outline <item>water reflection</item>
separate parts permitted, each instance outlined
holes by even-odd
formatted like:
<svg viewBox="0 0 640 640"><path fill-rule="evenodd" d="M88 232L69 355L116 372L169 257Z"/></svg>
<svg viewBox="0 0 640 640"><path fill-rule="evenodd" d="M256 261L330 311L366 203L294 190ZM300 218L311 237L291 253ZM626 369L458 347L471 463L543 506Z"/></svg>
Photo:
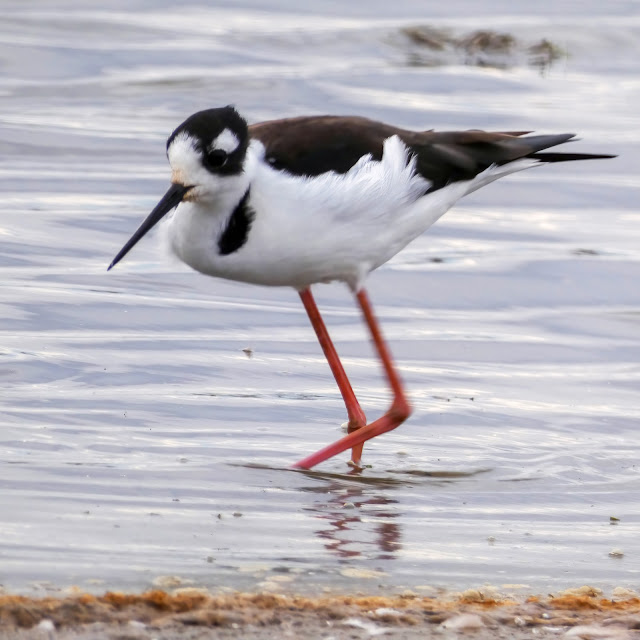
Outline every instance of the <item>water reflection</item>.
<svg viewBox="0 0 640 640"><path fill-rule="evenodd" d="M334 481L325 486L304 489L323 496L312 505L303 509L322 522L322 527L315 530L315 534L324 541L324 547L342 560L361 557L390 560L395 559L397 551L401 549L401 527L398 518L399 513L397 500L377 491L371 492L370 488L356 484L348 485Z"/></svg>
<svg viewBox="0 0 640 640"><path fill-rule="evenodd" d="M0 375L7 391L0 436L3 585L47 579L66 585L100 577L110 587L168 573L242 585L238 566L276 563L335 579L335 567L383 565L390 583L424 584L425 566L433 580L471 584L509 573L535 585L560 580L620 583L626 576L607 554L619 546L629 559L640 556L629 497L637 494L638 336L640 226L637 222L637 127L639 39L635 22L602 3L531 4L516 18L501 3L486 3L473 25L474 33L454 4L432 30L421 28L415 2L349 5L350 18L328 15L325 5L273 0L268 11L166 8L159 12L136 0L114 14L78 0L78 11L65 11L58 3L3 3L3 93L0 232L3 238L2 357ZM153 242L141 247L128 272L109 278L104 270L114 248L168 178L162 151L167 133L191 111L227 103L240 104L252 120L322 111L359 114L411 127L577 129L585 138L583 149L619 153L622 160L526 175L474 196L374 276L376 306L417 405L417 417L385 441L414 455L400 462L381 448L373 458L380 466L359 476L275 469L317 444L311 430L338 420L340 401L294 293L215 281L164 264ZM375 407L384 390L347 292L327 286L320 295L366 401ZM449 465L456 470L492 466L495 473L467 479L468 473L427 471ZM233 460L263 461L262 471L228 466ZM611 514L623 517L620 527L609 526ZM556 41L572 55L557 58ZM47 4L47 20L33 11Z"/></svg>
<svg viewBox="0 0 640 640"><path fill-rule="evenodd" d="M439 486L485 473L490 469L480 469L469 471L429 471L418 469L403 469L390 472L386 475L368 476L361 472L352 472L347 475L308 471L296 471L305 474L322 484L300 487L301 491L317 495L318 499L303 509L322 522L322 527L313 531L323 542L323 547L342 561L355 558L371 560L394 560L402 549L402 519L410 507L404 506L400 497L391 497L390 493L410 489L415 485Z"/></svg>
<svg viewBox="0 0 640 640"><path fill-rule="evenodd" d="M349 564L351 560L374 561L400 561L408 514L415 512L416 505L407 501L407 496L412 496L419 486L427 490L454 484L491 471L485 468L462 471L446 470L432 471L416 468L393 468L372 473L370 469L352 469L346 473L304 470L253 463L229 465L236 467L273 472L286 471L295 476L308 478L309 483L287 483L288 489L301 498L299 509L318 524L311 524L311 531L326 551L341 564Z"/></svg>

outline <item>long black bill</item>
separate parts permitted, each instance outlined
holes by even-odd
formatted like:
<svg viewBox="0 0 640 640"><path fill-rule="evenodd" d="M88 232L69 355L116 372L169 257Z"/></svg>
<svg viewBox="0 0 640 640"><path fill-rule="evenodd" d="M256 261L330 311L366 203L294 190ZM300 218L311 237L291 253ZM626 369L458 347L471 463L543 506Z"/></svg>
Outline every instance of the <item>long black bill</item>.
<svg viewBox="0 0 640 640"><path fill-rule="evenodd" d="M112 261L107 270L112 269L137 243L147 232L151 229L169 212L173 209L181 202L185 195L192 187L179 184L172 184L164 196Z"/></svg>

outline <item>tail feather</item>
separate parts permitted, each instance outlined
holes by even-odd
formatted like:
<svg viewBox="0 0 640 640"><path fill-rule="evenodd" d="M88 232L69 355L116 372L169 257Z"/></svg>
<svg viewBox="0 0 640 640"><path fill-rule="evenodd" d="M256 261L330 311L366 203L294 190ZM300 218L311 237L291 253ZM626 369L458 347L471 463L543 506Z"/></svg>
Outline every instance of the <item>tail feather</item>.
<svg viewBox="0 0 640 640"><path fill-rule="evenodd" d="M525 156L544 162L557 162L578 160L599 159L608 159L616 157L615 155L559 152L546 152L540 153L540 151L571 141L575 141L575 134L559 134L555 135L545 135L527 136L518 140L524 142L528 145L531 151Z"/></svg>
<svg viewBox="0 0 640 640"><path fill-rule="evenodd" d="M528 157L544 162L550 163L567 161L580 160L603 159L609 159L617 157L616 155L600 154L576 153L548 152L544 152L542 153L536 153L532 154Z"/></svg>
<svg viewBox="0 0 640 640"><path fill-rule="evenodd" d="M535 152L565 143L575 138L576 134L570 133L566 133L562 134L538 135L532 135L524 137L520 137L515 140L511 140L504 142L505 146L513 147L515 149L521 147L521 145L526 145L530 152Z"/></svg>
<svg viewBox="0 0 640 640"><path fill-rule="evenodd" d="M434 133L421 144L412 146L412 150L417 156L417 169L431 184L430 191L434 191L456 181L470 181L491 167L501 167L522 160L530 160L528 166L534 166L538 163L550 163L576 160L599 159L608 159L616 156L605 154L568 153L545 150L575 139L575 134L569 133L546 135L516 135L478 131Z"/></svg>

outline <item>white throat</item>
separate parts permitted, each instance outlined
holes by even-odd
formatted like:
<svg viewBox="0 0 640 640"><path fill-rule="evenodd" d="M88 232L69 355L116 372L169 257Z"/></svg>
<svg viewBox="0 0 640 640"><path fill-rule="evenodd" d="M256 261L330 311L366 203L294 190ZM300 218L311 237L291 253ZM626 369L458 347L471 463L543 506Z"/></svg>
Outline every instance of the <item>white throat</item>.
<svg viewBox="0 0 640 640"><path fill-rule="evenodd" d="M183 135L173 140L168 152L173 173L171 178L178 177L183 184L195 184L194 188L167 219L163 227L165 244L173 254L193 268L204 273L211 271L210 261L218 255L220 238L229 224L229 220L247 192L255 175L257 164L263 155L262 145L258 142L252 142L247 151L242 173L230 175L217 175L206 170L202 165L199 153L195 147L192 139Z"/></svg>

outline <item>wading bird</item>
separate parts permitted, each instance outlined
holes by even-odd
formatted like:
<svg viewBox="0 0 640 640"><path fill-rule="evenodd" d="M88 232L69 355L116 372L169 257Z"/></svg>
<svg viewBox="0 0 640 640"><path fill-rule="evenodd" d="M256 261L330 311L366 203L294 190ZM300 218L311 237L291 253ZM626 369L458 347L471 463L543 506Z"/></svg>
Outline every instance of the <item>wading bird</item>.
<svg viewBox="0 0 640 640"><path fill-rule="evenodd" d="M348 434L331 445L297 462L295 467L306 469L350 448L352 464L359 465L364 441L398 427L412 412L363 285L368 274L386 262L427 229L462 197L511 173L547 163L613 157L606 155L544 151L573 139L574 134L530 135L526 132L495 133L476 130L448 132L412 131L360 117L314 116L273 120L249 126L232 106L204 110L192 115L168 137L167 154L172 171L170 188L111 263L109 270L166 214L173 212L166 222L171 250L185 263L203 274L260 285L289 286L297 290L344 399L348 417ZM311 293L311 284L344 281L355 295L394 397L387 412L372 422L367 423Z"/></svg>

